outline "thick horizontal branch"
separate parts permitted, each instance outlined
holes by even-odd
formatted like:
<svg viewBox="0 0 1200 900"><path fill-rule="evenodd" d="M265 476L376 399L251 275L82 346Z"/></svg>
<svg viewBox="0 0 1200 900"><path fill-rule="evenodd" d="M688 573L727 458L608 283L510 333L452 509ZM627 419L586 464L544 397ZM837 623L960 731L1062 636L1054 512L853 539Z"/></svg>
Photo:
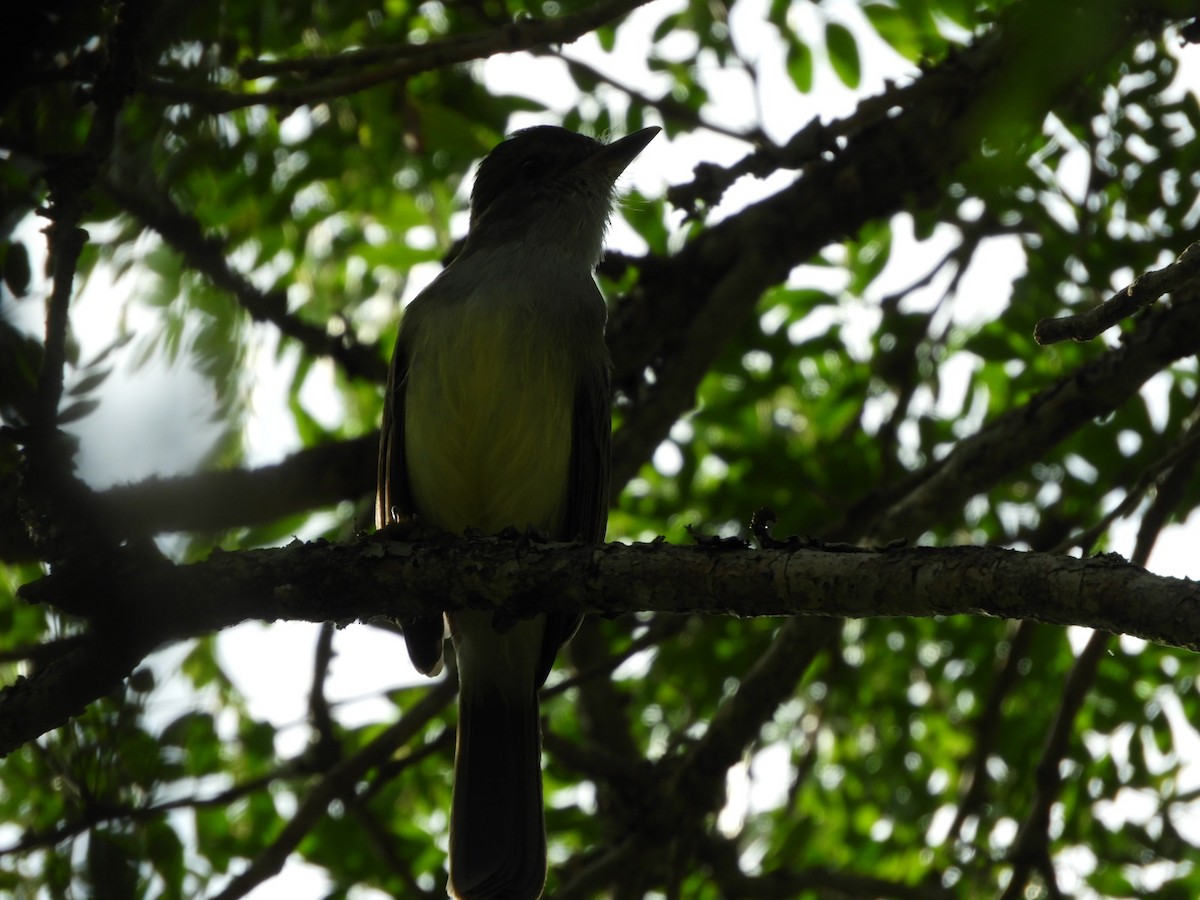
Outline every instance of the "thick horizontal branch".
<svg viewBox="0 0 1200 900"><path fill-rule="evenodd" d="M85 530L86 541L94 544L97 529L116 541L169 532L214 532L233 528L261 526L293 516L364 498L374 489L378 434L374 431L366 435L301 449L277 463L253 468L206 471L182 476L154 477L93 492L83 490L98 528ZM14 502L4 503L0 496L0 559L6 562L32 561L40 558ZM71 496L71 510L78 515L79 493Z"/></svg>
<svg viewBox="0 0 1200 900"><path fill-rule="evenodd" d="M275 464L249 469L221 470L168 478L151 478L136 483L116 486L97 493L97 502L107 524L122 536L153 534L170 531L210 532L237 527L263 525L287 517L361 498L373 489L379 435L375 431L363 436L306 448Z"/></svg>
<svg viewBox="0 0 1200 900"><path fill-rule="evenodd" d="M21 589L23 598L95 620L112 637L123 632L140 649L215 631L248 620L358 621L443 609L504 607L506 620L550 609L614 616L640 611L747 616L921 617L968 614L1091 627L1194 650L1200 648L1200 586L1190 581L1156 576L1112 556L1089 559L976 547L858 550L803 547L752 551L737 542L709 542L698 546L545 544L526 538L443 538L418 543L391 541L376 536L351 544L296 543L281 549L214 554L208 561L185 566L146 566L114 579L99 593L90 579L54 574ZM0 698L0 754L9 751L77 712L87 698L52 681L55 670L80 675L69 659L57 668L9 688ZM110 651L127 668L133 663L111 646ZM55 702L59 692L71 701Z"/></svg>
<svg viewBox="0 0 1200 900"><path fill-rule="evenodd" d="M660 544L561 545L499 538L442 539L416 543L383 540L377 536L353 544L295 543L287 548L214 555L207 561L187 566L152 566L133 571L98 595L92 582L55 574L22 589L23 598L94 619L104 629L114 675L129 671L149 648L255 619L353 622L441 609L503 607L514 618L553 608L613 616L642 610L746 616L919 616L973 614L1088 626L1190 649L1200 648L1200 589L1192 582L1155 576L1136 566L1106 557L1088 560L987 548L893 549L876 551L812 548L752 550L734 542L683 547ZM81 685L111 689L111 679L93 680L86 671L96 662L91 654L86 661L69 658L0 694L0 753L5 753L63 722L94 698Z"/></svg>
<svg viewBox="0 0 1200 900"><path fill-rule="evenodd" d="M679 547L663 543L590 545L549 543L526 537L447 537L417 542L387 540L377 535L346 544L296 542L285 548L215 554L206 561L184 566L153 566L138 570L111 586L120 595L99 598L84 584L54 574L21 589L23 598L101 621L119 618L160 643L208 633L249 620L355 621L465 608L503 607L516 618L552 609L615 616L644 611L739 616L921 617L967 614L1090 627L1188 649L1200 649L1200 583L1154 575L1111 554L1089 559L980 547L861 549L829 545L751 549L734 540Z"/></svg>

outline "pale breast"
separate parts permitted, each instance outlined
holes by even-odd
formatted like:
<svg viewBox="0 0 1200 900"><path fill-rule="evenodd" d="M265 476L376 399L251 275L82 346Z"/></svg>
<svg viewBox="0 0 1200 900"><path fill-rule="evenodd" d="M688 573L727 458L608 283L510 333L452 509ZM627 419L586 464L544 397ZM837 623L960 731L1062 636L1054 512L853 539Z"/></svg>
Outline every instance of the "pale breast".
<svg viewBox="0 0 1200 900"><path fill-rule="evenodd" d="M405 452L414 505L423 520L456 533L471 527L493 533L510 526L554 532L562 525L571 449L571 421L577 368L561 334L556 336L541 317L516 303L449 304L427 314L409 349L409 369L405 403Z"/></svg>

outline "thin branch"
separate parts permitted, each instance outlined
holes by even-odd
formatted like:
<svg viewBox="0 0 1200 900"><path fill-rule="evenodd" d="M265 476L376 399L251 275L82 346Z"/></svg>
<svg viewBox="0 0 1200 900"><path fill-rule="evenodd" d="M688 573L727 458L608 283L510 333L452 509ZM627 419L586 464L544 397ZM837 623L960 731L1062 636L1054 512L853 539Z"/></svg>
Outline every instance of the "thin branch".
<svg viewBox="0 0 1200 900"><path fill-rule="evenodd" d="M720 705L703 736L685 755L673 774L671 794L678 796L695 813L716 811L723 804L726 772L741 756L779 706L793 695L797 684L820 653L834 642L841 633L842 620L815 620L795 616L782 625L764 654L740 681L737 691Z"/></svg>
<svg viewBox="0 0 1200 900"><path fill-rule="evenodd" d="M1009 856L1014 865L1010 881L1001 900L1014 900L1024 894L1024 888L1035 871L1040 873L1051 897L1060 896L1050 852L1050 810L1061 789L1061 762L1066 756L1076 717L1094 680L1099 663L1110 643L1111 635L1099 632L1093 634L1075 663L1067 680L1057 715L1048 735L1035 774L1037 787L1033 805L1021 827ZM1200 453L1195 437L1200 427L1194 422L1188 433L1169 457L1174 465L1140 525L1133 559L1139 566L1146 563L1156 538L1173 510L1182 500L1184 486L1192 479Z"/></svg>
<svg viewBox="0 0 1200 900"><path fill-rule="evenodd" d="M404 883L404 897L421 898L428 900L443 900L445 891L429 891L421 888L413 874L411 860L402 859L397 852L395 835L386 827L364 803L356 802L349 805L350 811L366 836L368 843L381 863Z"/></svg>
<svg viewBox="0 0 1200 900"><path fill-rule="evenodd" d="M1200 242L1195 242L1185 249L1175 261L1161 269L1151 271L1140 276L1124 289L1114 294L1107 300L1083 313L1056 318L1044 318L1035 325L1034 337L1039 344L1046 345L1066 340L1081 341L1092 340L1104 331L1157 302L1164 294L1184 290L1197 291L1200 287Z"/></svg>
<svg viewBox="0 0 1200 900"><path fill-rule="evenodd" d="M0 857L19 855L37 849L50 847L99 825L110 821L142 822L161 817L170 812L183 809L199 809L224 807L250 794L267 790L281 778L285 778L295 774L294 770L290 767L234 785L208 797L185 797L146 806L122 806L90 807L87 816L46 831L27 831L17 843L0 849Z"/></svg>
<svg viewBox="0 0 1200 900"><path fill-rule="evenodd" d="M1144 469L1121 502L1095 524L1080 534L1068 536L1052 552L1066 552L1075 547L1089 553L1094 544L1117 520L1133 513L1151 489L1155 487L1155 507L1163 517L1158 523L1158 527L1147 531L1145 516L1138 535L1146 534L1152 542L1169 513L1182 499L1183 491L1200 455L1200 416L1198 414L1176 446ZM1148 556L1148 548L1135 550L1133 559L1143 565Z"/></svg>
<svg viewBox="0 0 1200 900"><path fill-rule="evenodd" d="M669 94L657 99L650 96L581 60L575 59L554 48L546 48L541 54L563 61L574 77L592 80L605 84L624 94L636 103L657 110L664 120L678 122L693 130L705 130L732 138L757 144L770 141L767 135L758 128L747 132L726 127L703 119L696 110L681 102L674 100Z"/></svg>
<svg viewBox="0 0 1200 900"><path fill-rule="evenodd" d="M1090 690L1100 661L1107 650L1111 636L1101 632L1093 634L1075 662L1065 684L1058 711L1045 739L1043 750L1035 771L1036 791L1032 808L1020 828L1009 857L1013 864L1013 874L1000 900L1016 900L1024 895L1024 890L1033 872L1043 870L1048 890L1057 890L1052 869L1045 873L1043 862L1049 858L1049 830L1051 809L1062 788L1061 764L1067 753L1076 718Z"/></svg>
<svg viewBox="0 0 1200 900"><path fill-rule="evenodd" d="M38 212L51 221L47 229L53 286L48 306L43 361L37 388L37 405L42 427L48 431L53 427L62 393L68 323L68 312L78 260L87 237L80 224L87 205L86 196L94 185L100 166L111 154L118 115L136 79L137 42L142 24L141 0L125 0L119 7L106 47L105 62L96 79L93 92L95 111L83 148L79 153L62 157L47 169L46 178L49 188L49 204Z"/></svg>
<svg viewBox="0 0 1200 900"><path fill-rule="evenodd" d="M345 96L383 84L401 80L419 73L501 54L527 50L541 45L569 43L588 33L625 15L649 0L600 0L576 12L553 19L520 18L510 24L477 35L453 37L419 46L402 45L344 54L334 57L290 62L292 69L313 72L351 68L358 69L376 59L386 60L376 67L354 72L350 75L251 93L238 93L188 85L157 77L143 79L140 86L146 93L173 102L193 105L209 113L219 113L259 105L293 108ZM242 63L241 72L258 78L280 62L271 63Z"/></svg>
<svg viewBox="0 0 1200 900"><path fill-rule="evenodd" d="M1107 414L1133 397L1148 379L1176 360L1200 351L1200 302L1190 302L1151 312L1120 346L1109 349L1074 372L1042 390L1026 404L1002 414L971 436L960 440L949 454L895 486L867 496L853 506L831 532L838 537L863 535L864 528L875 541L917 533L945 517L950 510L960 510L967 498L994 485L1002 476L1042 459L1050 449L1096 417Z"/></svg>
<svg viewBox="0 0 1200 900"><path fill-rule="evenodd" d="M641 639L633 641L624 653L615 653L602 633L601 623L594 618L586 618L567 648L567 654L576 674L549 690L557 692L575 684L578 691L577 707L582 741L572 742L550 732L545 733L545 746L554 759L578 773L584 773L596 784L596 801L606 841L620 841L634 810L640 809L646 785L642 784L649 768L631 727L628 694L608 676L622 662L641 649L653 646L687 617L657 617Z"/></svg>
<svg viewBox="0 0 1200 900"><path fill-rule="evenodd" d="M737 860L737 848L728 842L710 838L704 843L705 859L711 861L722 889L722 896L760 900L788 900L814 892L814 896L877 898L881 900L950 900L958 896L953 890L943 888L936 879L926 878L919 884L906 884L874 876L825 867L814 866L793 870L774 870L751 876L742 871Z"/></svg>
<svg viewBox="0 0 1200 900"><path fill-rule="evenodd" d="M318 770L325 770L334 764L341 756L341 745L338 739L325 690L326 683L333 658L333 639L336 628L327 622L322 624L314 654L313 678L309 693L308 720L313 732L306 757Z"/></svg>
<svg viewBox="0 0 1200 900"><path fill-rule="evenodd" d="M1170 517L1182 502L1188 485L1193 482L1200 457L1200 417L1196 418L1177 448L1170 454L1171 468L1159 484L1154 499L1141 520L1132 558L1143 565L1147 562L1155 542Z"/></svg>
<svg viewBox="0 0 1200 900"><path fill-rule="evenodd" d="M446 678L437 683L393 725L384 731L359 752L329 771L308 793L291 819L276 838L238 875L212 900L236 900L279 873L300 842L318 824L333 800L352 796L360 779L371 769L384 763L403 745L414 738L454 697L457 684Z"/></svg>
<svg viewBox="0 0 1200 900"><path fill-rule="evenodd" d="M574 674L543 689L539 694L543 700L550 698L592 680L608 680L608 676L628 660L639 653L657 646L681 633L687 627L687 617L656 617L642 636L635 639L619 653L604 652L602 658L583 660L588 654L573 652L577 645L575 639L567 646L572 649L573 661L577 670ZM596 650L607 651L607 646L597 640Z"/></svg>
<svg viewBox="0 0 1200 900"><path fill-rule="evenodd" d="M234 271L228 262L229 250L217 236L205 233L200 222L177 207L165 191L152 192L143 186L135 185L118 178L107 178L103 184L105 191L130 214L154 230L195 269L206 276L214 285L233 294L253 319L273 324L285 336L294 339L311 355L329 357L340 365L348 375L382 384L386 376L386 366L374 347L358 343L349 335L335 335L290 313L285 289L262 292L242 274Z"/></svg>
<svg viewBox="0 0 1200 900"><path fill-rule="evenodd" d="M973 750L970 759L961 766L960 797L954 819L947 833L946 842L951 844L958 839L967 819L978 811L987 797L987 779L986 763L993 750L994 742L1002 731L1004 702L1021 680L1021 668L1028 654L1037 625L1028 621L1008 623L1008 653L998 664L985 702L974 722Z"/></svg>

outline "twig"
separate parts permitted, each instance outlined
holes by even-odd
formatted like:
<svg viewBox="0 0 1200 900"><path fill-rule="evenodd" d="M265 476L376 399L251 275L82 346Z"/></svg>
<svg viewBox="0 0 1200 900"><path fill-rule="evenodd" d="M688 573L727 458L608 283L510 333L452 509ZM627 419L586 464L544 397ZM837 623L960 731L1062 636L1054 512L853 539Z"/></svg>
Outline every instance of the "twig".
<svg viewBox="0 0 1200 900"><path fill-rule="evenodd" d="M1132 513L1149 490L1157 485L1155 507L1160 509L1165 502L1171 510L1181 501L1183 489L1200 456L1200 416L1197 417L1177 445L1141 472L1137 480L1120 503L1094 525L1078 535L1069 535L1052 552L1067 552L1073 547L1080 547L1085 553L1108 530L1115 521ZM1143 564L1148 555L1147 547L1144 556L1139 557L1140 550L1135 551L1134 560ZM1143 529L1147 520L1143 516ZM1149 534L1158 534L1156 529Z"/></svg>
<svg viewBox="0 0 1200 900"><path fill-rule="evenodd" d="M1156 302L1162 295L1183 289L1200 287L1200 242L1194 242L1175 261L1164 268L1145 273L1104 302L1080 314L1040 320L1035 327L1034 337L1039 344L1046 345L1066 340L1083 341L1091 340L1107 329Z"/></svg>
<svg viewBox="0 0 1200 900"><path fill-rule="evenodd" d="M396 838L364 803L356 802L349 805L349 809L367 837L369 845L385 867L398 877L404 884L404 898L423 898L427 900L442 900L445 892L429 891L420 887L412 871L412 860L402 859L396 851Z"/></svg>
<svg viewBox="0 0 1200 900"><path fill-rule="evenodd" d="M118 114L136 79L137 41L142 23L140 0L126 0L121 4L107 43L105 63L97 76L93 91L95 111L83 148L79 153L59 158L46 171L50 201L38 212L51 221L47 229L53 286L47 312L45 348L37 390L39 425L48 432L53 427L62 393L69 305L79 256L87 237L80 224L87 207L86 195L93 186L101 165L111 154Z"/></svg>
<svg viewBox="0 0 1200 900"><path fill-rule="evenodd" d="M759 128L746 132L726 127L703 119L696 110L672 98L669 94L658 99L653 98L607 74L587 63L569 56L550 47L543 54L563 61L572 73L607 85L625 94L636 103L655 109L666 120L675 120L694 130L703 129L739 140L755 143L767 142L768 138Z"/></svg>
<svg viewBox="0 0 1200 900"><path fill-rule="evenodd" d="M306 758L319 771L326 770L338 760L341 754L341 744L337 737L325 689L331 663L333 659L333 637L336 629L332 623L326 621L321 627L314 655L313 678L309 694L308 717L313 732Z"/></svg>
<svg viewBox="0 0 1200 900"><path fill-rule="evenodd" d="M26 832L19 842L0 850L0 857L16 855L45 847L50 847L103 823L111 821L141 822L160 817L171 811L186 809L201 809L227 806L234 801L253 793L269 789L278 779L294 774L290 767L230 787L209 797L187 797L145 806L114 806L90 809L88 817L41 832Z"/></svg>
<svg viewBox="0 0 1200 900"><path fill-rule="evenodd" d="M1135 562L1143 565L1147 562L1156 539L1172 513L1182 503L1187 486L1192 483L1200 456L1200 416L1189 428L1187 433L1179 445L1168 457L1171 467L1167 475L1161 480L1152 503L1142 518L1132 557Z"/></svg>
<svg viewBox="0 0 1200 900"><path fill-rule="evenodd" d="M548 687L542 689L540 696L543 700L548 699L590 680L609 675L629 659L644 650L652 648L677 635L685 628L688 621L686 617L656 617L641 637L635 639L621 652L608 655L602 659L591 662L568 677ZM580 665L583 660L577 660L575 664ZM571 648L576 646L573 640Z"/></svg>
<svg viewBox="0 0 1200 900"><path fill-rule="evenodd" d="M723 703L714 715L705 733L684 757L672 777L676 795L685 798L698 811L711 812L717 798L723 796L726 772L740 757L745 747L757 737L762 727L780 704L793 695L796 685L822 650L826 649L841 633L842 621L838 619L820 620L791 618L781 626L766 652L741 680L736 692Z"/></svg>
<svg viewBox="0 0 1200 900"><path fill-rule="evenodd" d="M793 871L776 869L757 875L747 875L738 863L737 847L730 842L707 836L704 842L704 858L712 865L723 896L749 898L756 900L789 900L798 896L879 898L889 900L951 900L957 896L954 891L941 886L935 877L927 877L918 884L906 884L874 876L820 866L805 867Z"/></svg>

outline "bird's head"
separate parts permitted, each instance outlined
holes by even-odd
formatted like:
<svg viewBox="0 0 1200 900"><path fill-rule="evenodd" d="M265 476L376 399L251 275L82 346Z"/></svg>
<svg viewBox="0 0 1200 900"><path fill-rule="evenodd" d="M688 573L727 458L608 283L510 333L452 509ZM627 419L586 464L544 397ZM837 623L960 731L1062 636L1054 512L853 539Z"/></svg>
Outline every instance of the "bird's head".
<svg viewBox="0 0 1200 900"><path fill-rule="evenodd" d="M539 126L521 130L494 148L480 164L471 197L470 242L484 240L497 243L533 241L545 249L570 247L571 252L586 255L593 264L599 258L605 230L611 213L616 179L661 129L649 127L607 144L556 126Z"/></svg>

